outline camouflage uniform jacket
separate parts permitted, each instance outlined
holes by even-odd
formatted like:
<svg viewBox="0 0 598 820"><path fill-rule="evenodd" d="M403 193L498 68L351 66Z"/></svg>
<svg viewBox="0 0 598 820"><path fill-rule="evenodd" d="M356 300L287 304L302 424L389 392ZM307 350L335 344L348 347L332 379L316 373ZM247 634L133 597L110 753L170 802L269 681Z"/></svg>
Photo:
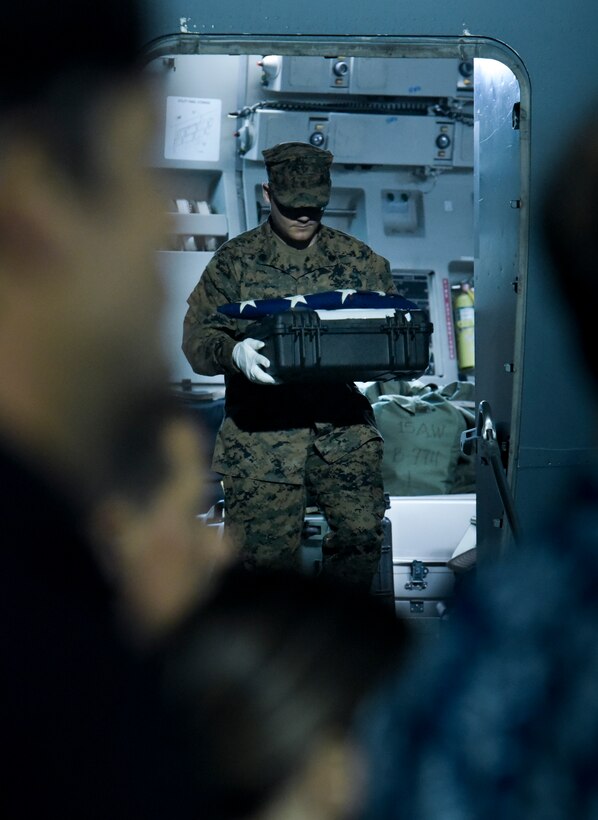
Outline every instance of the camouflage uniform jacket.
<svg viewBox="0 0 598 820"><path fill-rule="evenodd" d="M380 290L395 293L388 261L355 238L322 224L315 244L301 252L285 244L267 222L228 241L217 250L189 298L183 333L183 350L195 372L205 375L226 374L226 414L217 437L212 466L219 473L287 483L302 483L305 454L312 441L326 461L334 462L373 438L380 438L370 404L353 383L270 385L253 384L237 369L232 359L233 347L243 336L250 321L230 317L216 311L219 305L240 301L303 294L345 288Z"/></svg>

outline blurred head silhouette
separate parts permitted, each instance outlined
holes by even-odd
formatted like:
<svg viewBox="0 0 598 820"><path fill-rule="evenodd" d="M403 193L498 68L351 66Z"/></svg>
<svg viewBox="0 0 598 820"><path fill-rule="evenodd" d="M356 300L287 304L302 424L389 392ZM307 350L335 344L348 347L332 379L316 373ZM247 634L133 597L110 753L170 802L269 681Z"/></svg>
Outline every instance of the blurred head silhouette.
<svg viewBox="0 0 598 820"><path fill-rule="evenodd" d="M199 617L188 625L170 650L167 666L166 686L179 720L187 726L189 746L194 750L197 769L206 773L211 818L303 818L313 820L337 820L351 816L357 808L366 772L351 734L352 721L361 704L400 663L408 636L403 622L373 597L344 585L290 571L261 570L251 574L235 566L222 575Z"/></svg>
<svg viewBox="0 0 598 820"><path fill-rule="evenodd" d="M164 295L153 255L166 227L152 176L145 162L154 127L153 94L140 69L141 28L137 6L132 2L103 4L92 24L75 0L66 0L59 9L34 0L25 11L16 4L8 4L2 11L3 30L10 33L0 58L0 433L48 469L79 496L88 488L103 464L103 445L120 413L142 392L152 393L166 381L166 363L159 336ZM71 25L68 44L58 48L65 19Z"/></svg>
<svg viewBox="0 0 598 820"><path fill-rule="evenodd" d="M162 396L152 403L145 401L130 416L113 442L113 475L91 510L91 526L96 553L118 592L117 607L122 622L133 639L150 644L165 638L207 594L222 568L232 560L232 550L221 528L209 527L200 515L204 505L207 469L202 429L195 418L171 396Z"/></svg>
<svg viewBox="0 0 598 820"><path fill-rule="evenodd" d="M131 408L163 391L168 377L162 345L163 290L154 256L166 226L148 161L148 149L154 138L155 96L141 68L142 19L134 0L107 0L92 8L71 0L58 4L33 0L26 4L4 3L0 15L4 42L0 54L0 514L2 521L2 572L0 578L1 655L4 671L0 711L3 739L12 761L0 784L3 817L49 816L80 818L183 816L187 787L176 745L164 741L172 736L149 662L125 644L112 609L112 590L95 559L84 526L89 508L112 468L111 441Z"/></svg>
<svg viewBox="0 0 598 820"><path fill-rule="evenodd" d="M365 801L362 820L477 818L488 820L594 820L598 804L594 754L598 740L598 645L595 638L598 627L598 468L589 447L587 462L569 471L558 502L506 562L495 562L484 569L453 610L437 654L421 657L381 695L377 705L362 721L361 734L367 739L371 758L381 760ZM598 398L598 369L593 349L598 301L597 253L598 249L598 117L592 110L564 141L562 155L542 183L537 212L547 254L545 271L563 309L560 316L585 364L594 398Z"/></svg>

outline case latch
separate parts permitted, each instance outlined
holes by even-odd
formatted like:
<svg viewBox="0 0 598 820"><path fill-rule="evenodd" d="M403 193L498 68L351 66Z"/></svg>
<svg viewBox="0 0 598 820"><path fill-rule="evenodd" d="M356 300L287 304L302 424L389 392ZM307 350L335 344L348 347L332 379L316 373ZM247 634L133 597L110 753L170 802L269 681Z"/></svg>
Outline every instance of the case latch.
<svg viewBox="0 0 598 820"><path fill-rule="evenodd" d="M417 589L424 590L427 586L427 582L424 580L427 575L429 570L422 561L415 560L411 562L410 570L411 580L405 584L405 589L409 590L412 589Z"/></svg>

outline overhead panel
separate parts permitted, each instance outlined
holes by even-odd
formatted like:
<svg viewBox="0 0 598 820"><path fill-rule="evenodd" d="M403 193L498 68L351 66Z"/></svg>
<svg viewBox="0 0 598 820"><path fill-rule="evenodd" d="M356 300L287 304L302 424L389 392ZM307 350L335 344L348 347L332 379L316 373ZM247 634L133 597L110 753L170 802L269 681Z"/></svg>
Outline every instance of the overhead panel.
<svg viewBox="0 0 598 820"><path fill-rule="evenodd" d="M294 140L310 142L333 152L336 163L346 164L391 165L420 165L472 167L472 152L464 152L462 148L464 124L433 117L410 116L393 114L366 114L331 112L326 116L316 116L314 112L263 109L255 111L249 124L250 132L249 147L244 154L245 159L261 161L263 150L277 143Z"/></svg>
<svg viewBox="0 0 598 820"><path fill-rule="evenodd" d="M471 61L432 59L425 61L415 58L388 59L338 56L319 57L268 55L259 62L262 68L262 85L272 91L286 93L303 93L374 94L394 96L420 97L424 96L449 98L470 93L473 89L473 66Z"/></svg>

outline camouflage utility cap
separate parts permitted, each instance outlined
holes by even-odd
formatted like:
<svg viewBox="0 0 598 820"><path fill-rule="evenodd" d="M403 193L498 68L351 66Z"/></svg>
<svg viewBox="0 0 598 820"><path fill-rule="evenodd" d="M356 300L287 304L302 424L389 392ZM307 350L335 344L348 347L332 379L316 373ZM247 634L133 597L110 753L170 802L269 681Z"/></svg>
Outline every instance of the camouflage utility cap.
<svg viewBox="0 0 598 820"><path fill-rule="evenodd" d="M279 144L262 152L266 165L271 192L276 200L284 206L292 208L303 207L325 208L329 200L331 185L330 172L333 156L330 152L302 142L288 142Z"/></svg>

